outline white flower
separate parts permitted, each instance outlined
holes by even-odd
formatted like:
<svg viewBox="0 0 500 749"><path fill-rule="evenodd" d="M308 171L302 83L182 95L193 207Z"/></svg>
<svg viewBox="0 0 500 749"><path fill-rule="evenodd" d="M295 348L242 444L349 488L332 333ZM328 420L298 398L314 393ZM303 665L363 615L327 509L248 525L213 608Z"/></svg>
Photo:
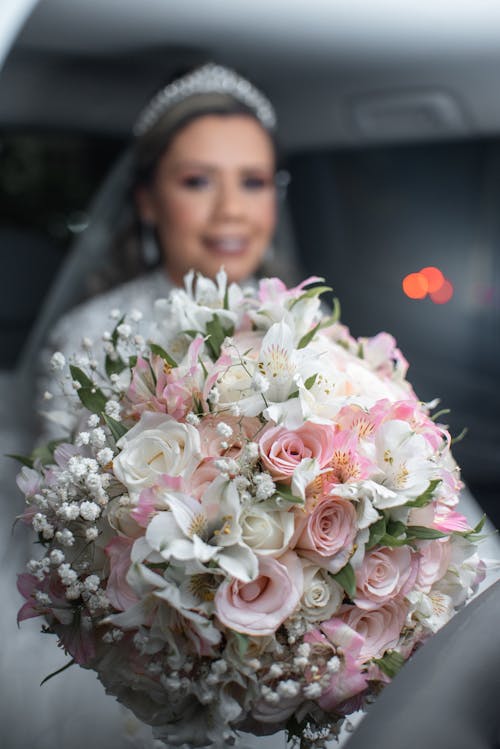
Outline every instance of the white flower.
<svg viewBox="0 0 500 749"><path fill-rule="evenodd" d="M115 400L111 399L106 402L105 409L105 413L110 417L119 421L121 410L120 404Z"/></svg>
<svg viewBox="0 0 500 749"><path fill-rule="evenodd" d="M113 451L109 448L105 447L98 451L96 456L98 461L101 466L104 466L111 462L113 458Z"/></svg>
<svg viewBox="0 0 500 749"><path fill-rule="evenodd" d="M58 574L62 582L65 586L69 586L75 583L78 577L76 572L71 567L68 563L62 563L58 568Z"/></svg>
<svg viewBox="0 0 500 749"><path fill-rule="evenodd" d="M198 431L190 425L180 423L168 415L146 412L132 429L118 441L117 446L122 450L113 462L113 469L116 476L127 488L132 497L138 495L142 489L155 485L163 475L189 477L201 459L200 439Z"/></svg>
<svg viewBox="0 0 500 749"><path fill-rule="evenodd" d="M248 546L242 542L239 519L240 511L238 492L234 484L218 476L205 492L200 503L184 494L164 493L164 499L170 510L157 513L150 522L146 531L145 539L139 539L134 545L132 553L132 561L141 561L148 556L149 552L156 552L156 556L166 560L175 559L182 562L196 560L204 565L213 561L229 575L244 582L248 582L258 575L258 561L256 556Z"/></svg>
<svg viewBox="0 0 500 749"><path fill-rule="evenodd" d="M80 514L82 518L88 521L93 521L97 519L101 513L100 507L94 502L85 501L80 504Z"/></svg>
<svg viewBox="0 0 500 749"><path fill-rule="evenodd" d="M51 369L55 372L57 371L61 371L64 367L66 363L66 360L64 356L61 352L57 351L52 356L50 360L50 365Z"/></svg>
<svg viewBox="0 0 500 749"><path fill-rule="evenodd" d="M375 441L377 464L381 473L376 477L379 482L405 499L414 499L426 490L430 481L436 474L436 468L435 463L431 461L432 449L423 435L414 433L406 421L392 420L381 425L376 434Z"/></svg>
<svg viewBox="0 0 500 749"><path fill-rule="evenodd" d="M260 473L255 475L253 479L256 490L256 497L258 501L266 500L272 496L276 490L276 486L270 474L266 473Z"/></svg>
<svg viewBox="0 0 500 749"><path fill-rule="evenodd" d="M301 602L301 615L311 622L318 621L323 621L332 617L339 609L342 604L344 592L342 587L329 575L327 571L312 563L302 558L304 581L304 591Z"/></svg>
<svg viewBox="0 0 500 749"><path fill-rule="evenodd" d="M242 538L247 545L260 555L267 555L278 557L286 551L294 531L294 514L286 511L267 510L260 505L254 505L244 509L240 519Z"/></svg>

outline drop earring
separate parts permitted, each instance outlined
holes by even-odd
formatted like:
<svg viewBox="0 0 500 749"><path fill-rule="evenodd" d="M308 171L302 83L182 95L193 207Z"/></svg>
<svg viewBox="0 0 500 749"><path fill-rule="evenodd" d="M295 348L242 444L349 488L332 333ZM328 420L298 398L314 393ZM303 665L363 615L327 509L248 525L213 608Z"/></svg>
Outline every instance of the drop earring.
<svg viewBox="0 0 500 749"><path fill-rule="evenodd" d="M144 263L147 268L152 268L157 265L160 259L160 254L154 225L148 222L141 222L141 250Z"/></svg>

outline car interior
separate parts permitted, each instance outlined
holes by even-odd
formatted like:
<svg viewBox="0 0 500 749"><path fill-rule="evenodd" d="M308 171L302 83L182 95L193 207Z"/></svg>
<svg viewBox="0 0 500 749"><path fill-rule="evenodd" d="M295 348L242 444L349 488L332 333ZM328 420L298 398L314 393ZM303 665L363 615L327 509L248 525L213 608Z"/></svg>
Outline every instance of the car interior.
<svg viewBox="0 0 500 749"><path fill-rule="evenodd" d="M45 332L37 323L44 308L49 322L90 292L93 277L82 274L81 288L51 307L51 294L64 287L64 274L75 248L92 225L96 201L128 143L135 118L151 94L177 74L210 59L235 68L255 82L273 100L278 116L283 192L276 249L280 262L302 275L323 276L341 305L342 320L355 336L371 336L382 330L392 333L410 364L408 377L423 402L439 398L454 442L453 451L469 489L495 526L500 526L500 98L497 84L500 68L500 5L490 1L424 0L411 6L394 0L188 0L84 0L37 0L20 24L0 71L0 241L3 269L0 279L0 368L11 377L33 356ZM446 282L446 294L418 294L402 281L428 267L439 269ZM382 746L363 735L352 746ZM494 746L474 737L467 746Z"/></svg>

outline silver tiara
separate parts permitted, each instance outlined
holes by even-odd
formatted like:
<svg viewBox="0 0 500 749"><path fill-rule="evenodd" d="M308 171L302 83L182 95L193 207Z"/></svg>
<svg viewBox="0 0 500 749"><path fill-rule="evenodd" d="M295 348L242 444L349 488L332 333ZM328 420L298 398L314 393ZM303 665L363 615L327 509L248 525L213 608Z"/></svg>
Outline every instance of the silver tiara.
<svg viewBox="0 0 500 749"><path fill-rule="evenodd" d="M253 111L257 118L266 129L273 130L276 125L276 116L270 101L256 88L247 80L239 76L234 71L217 64L209 63L176 80L157 93L139 116L133 130L135 136L142 136L155 125L166 111L173 106L193 95L211 93L227 94L243 104Z"/></svg>

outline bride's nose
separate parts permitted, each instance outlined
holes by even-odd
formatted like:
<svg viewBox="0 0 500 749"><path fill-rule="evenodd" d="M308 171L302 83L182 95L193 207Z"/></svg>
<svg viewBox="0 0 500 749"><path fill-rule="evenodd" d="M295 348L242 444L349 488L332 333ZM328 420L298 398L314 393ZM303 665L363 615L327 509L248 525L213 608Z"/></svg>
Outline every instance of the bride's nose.
<svg viewBox="0 0 500 749"><path fill-rule="evenodd" d="M214 216L219 219L232 220L240 219L244 214L244 198L242 190L238 180L227 178L219 181L215 197L214 207Z"/></svg>

